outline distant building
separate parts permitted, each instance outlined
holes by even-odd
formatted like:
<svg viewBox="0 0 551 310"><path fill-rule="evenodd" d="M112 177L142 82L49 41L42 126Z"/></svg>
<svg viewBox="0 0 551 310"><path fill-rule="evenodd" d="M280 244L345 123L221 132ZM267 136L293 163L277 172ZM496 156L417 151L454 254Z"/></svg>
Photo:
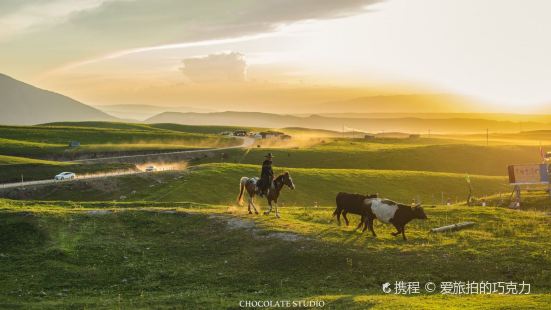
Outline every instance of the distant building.
<svg viewBox="0 0 551 310"><path fill-rule="evenodd" d="M80 147L80 145L81 145L79 141L70 141L68 145L70 147Z"/></svg>
<svg viewBox="0 0 551 310"><path fill-rule="evenodd" d="M281 135L280 138L282 140L290 140L292 137L290 135L284 134L285 135Z"/></svg>
<svg viewBox="0 0 551 310"><path fill-rule="evenodd" d="M416 139L422 137L418 134L410 134L409 137L411 139Z"/></svg>
<svg viewBox="0 0 551 310"><path fill-rule="evenodd" d="M374 140L376 138L375 135L366 135L365 134L364 139L369 140Z"/></svg>
<svg viewBox="0 0 551 310"><path fill-rule="evenodd" d="M237 130L233 132L233 135L236 136L247 136L247 132L244 130Z"/></svg>

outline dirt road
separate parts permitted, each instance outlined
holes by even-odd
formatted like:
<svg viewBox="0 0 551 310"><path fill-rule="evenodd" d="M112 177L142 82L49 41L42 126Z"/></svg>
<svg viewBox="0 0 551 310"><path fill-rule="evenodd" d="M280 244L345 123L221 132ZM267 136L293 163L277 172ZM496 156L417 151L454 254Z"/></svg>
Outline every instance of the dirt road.
<svg viewBox="0 0 551 310"><path fill-rule="evenodd" d="M242 148L249 148L254 144L255 140L247 137L240 137L243 141L242 145L228 147L182 151L153 154L143 155L134 155L115 157L92 159L73 161L80 163L88 163L96 161L115 160L121 160L133 158L148 158L157 156L160 157L168 155L181 154L200 154L208 152L216 152L233 149ZM102 173L80 176L77 175L76 179L68 180L54 180L52 175L52 179L11 183L0 184L0 189L21 187L68 182L86 179L97 179L109 177L145 173L151 173L153 172L133 171L117 171L106 173Z"/></svg>

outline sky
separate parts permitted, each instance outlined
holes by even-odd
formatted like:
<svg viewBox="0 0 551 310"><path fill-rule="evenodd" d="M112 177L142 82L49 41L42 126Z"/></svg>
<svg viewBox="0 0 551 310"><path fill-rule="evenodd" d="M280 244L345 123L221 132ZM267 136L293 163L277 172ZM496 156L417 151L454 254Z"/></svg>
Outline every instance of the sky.
<svg viewBox="0 0 551 310"><path fill-rule="evenodd" d="M213 109L289 111L298 106L315 111L316 103L348 100L369 96L424 93L441 93L461 95L477 103L472 109L479 111L532 113L551 110L551 34L551 2L544 0L398 0L376 1L346 0L340 1L318 0L212 1L148 0L2 0L0 4L0 71L29 83L65 94L92 105L125 104L146 104L168 106L186 105Z"/></svg>

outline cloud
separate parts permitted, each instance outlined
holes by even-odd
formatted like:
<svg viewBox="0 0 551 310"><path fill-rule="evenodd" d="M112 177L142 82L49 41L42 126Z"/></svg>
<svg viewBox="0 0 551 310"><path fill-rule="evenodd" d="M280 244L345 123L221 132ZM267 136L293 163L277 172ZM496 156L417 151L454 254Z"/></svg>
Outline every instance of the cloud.
<svg viewBox="0 0 551 310"><path fill-rule="evenodd" d="M233 53L219 54L211 54L205 57L195 58L187 58L182 61L184 65L181 70L187 78L193 82L198 83L236 82L244 82L246 79L246 71L247 65L244 56L239 53L231 52Z"/></svg>
<svg viewBox="0 0 551 310"><path fill-rule="evenodd" d="M193 0L86 0L78 1L64 0L42 1L22 0L23 4L13 0L6 0L8 4L0 4L0 8L9 13L0 13L0 24L7 24L3 31L8 38L0 42L0 67L13 68L23 72L47 70L65 64L99 57L119 51L147 47L243 37L272 32L282 26L307 20L340 18L364 13L368 6L380 0L301 0L272 0L254 1L242 0L230 1L208 0L199 1ZM18 63L17 68L13 67L12 63Z"/></svg>
<svg viewBox="0 0 551 310"><path fill-rule="evenodd" d="M73 14L96 8L109 1L116 1L114 0L81 0L77 1L67 0L56 0L47 2L34 0L16 1L7 0L0 5L0 40L8 38L29 30L35 30L46 25L54 25L58 23L62 23Z"/></svg>

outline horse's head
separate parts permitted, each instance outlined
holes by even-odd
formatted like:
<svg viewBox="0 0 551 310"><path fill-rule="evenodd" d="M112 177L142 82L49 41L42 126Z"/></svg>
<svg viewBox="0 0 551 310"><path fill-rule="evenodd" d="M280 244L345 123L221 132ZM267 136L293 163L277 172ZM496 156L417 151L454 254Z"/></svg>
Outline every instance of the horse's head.
<svg viewBox="0 0 551 310"><path fill-rule="evenodd" d="M290 176L289 172L284 172L282 180L283 180L283 184L287 185L291 190L294 190L295 188L295 186L291 176Z"/></svg>

